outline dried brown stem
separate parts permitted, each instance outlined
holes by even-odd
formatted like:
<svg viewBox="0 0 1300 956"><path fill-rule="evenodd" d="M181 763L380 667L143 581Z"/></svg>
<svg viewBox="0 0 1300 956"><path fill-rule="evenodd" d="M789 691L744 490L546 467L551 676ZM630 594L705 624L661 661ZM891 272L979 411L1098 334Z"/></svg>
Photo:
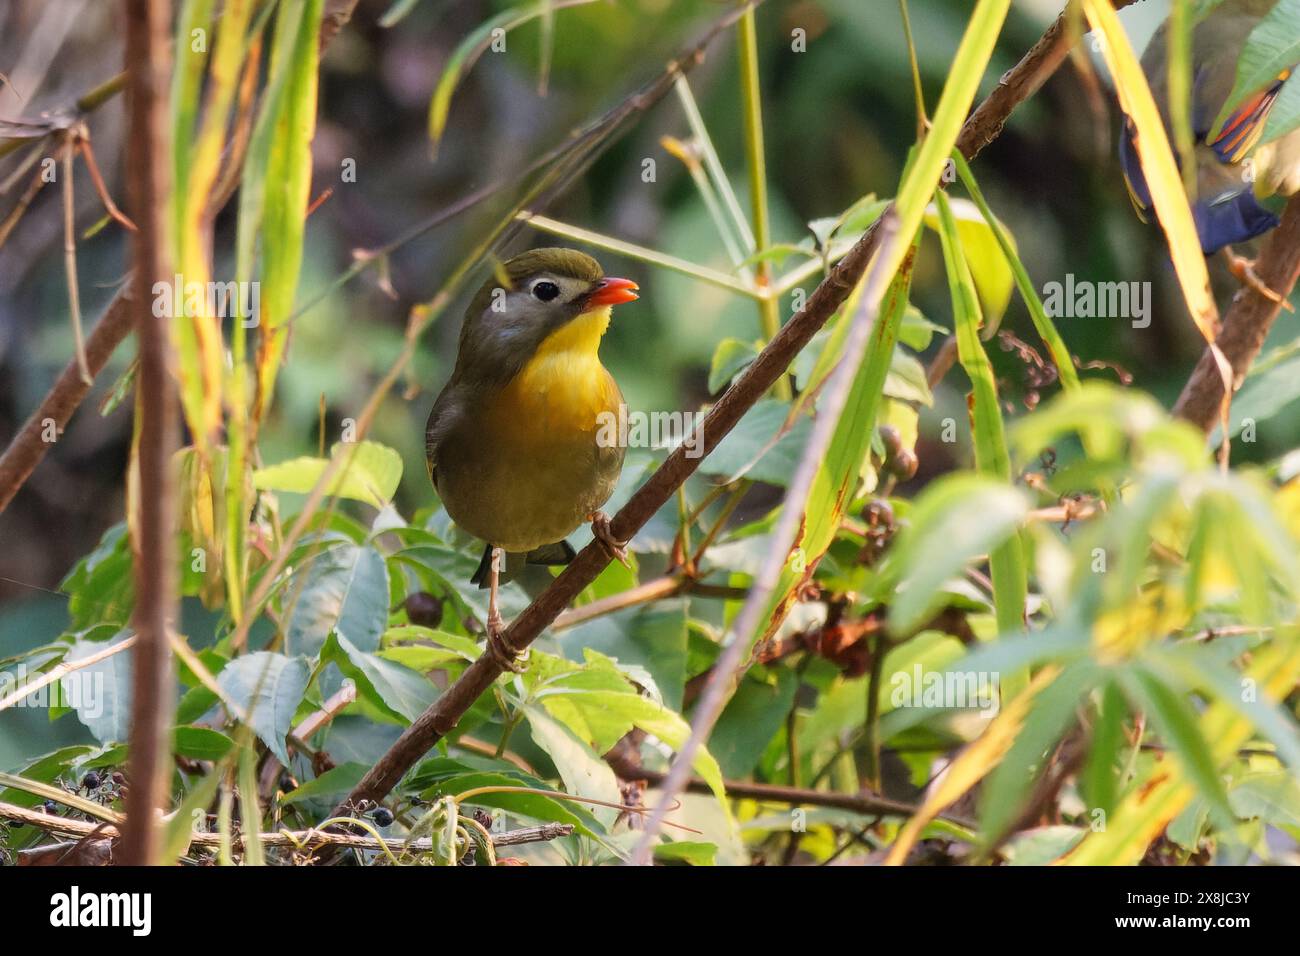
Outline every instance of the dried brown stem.
<svg viewBox="0 0 1300 956"><path fill-rule="evenodd" d="M852 794L734 780L725 780L727 793L735 797L800 806L817 806L834 808L869 815L909 817L915 813L917 808L914 804L866 793ZM662 783L668 774L637 766L622 755L610 753L605 756L606 761L621 779L644 781L654 788ZM691 776L685 788L689 792L708 794L713 793L705 780ZM944 814L942 818L966 827L974 827L973 822L955 814Z"/></svg>
<svg viewBox="0 0 1300 956"><path fill-rule="evenodd" d="M138 230L134 235L133 307L139 358L136 465L139 507L133 529L133 566L137 598L132 624L136 635L133 661L129 767L131 783L126 799L126 818L118 862L128 866L155 863L161 839L156 813L166 799L169 777L170 728L174 696L174 676L167 633L176 611L175 481L171 462L179 441L177 398L172 374L168 317L157 318L149 304L153 284L168 281L172 273L167 245L167 214L170 185L169 110L171 9L169 0L123 0L127 32L125 61L128 67L128 196Z"/></svg>

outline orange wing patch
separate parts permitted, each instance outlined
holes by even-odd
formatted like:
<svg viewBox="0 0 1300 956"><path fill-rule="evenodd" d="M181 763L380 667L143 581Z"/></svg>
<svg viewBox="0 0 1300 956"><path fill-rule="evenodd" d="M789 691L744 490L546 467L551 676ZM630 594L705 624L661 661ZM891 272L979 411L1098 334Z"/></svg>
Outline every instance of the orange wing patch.
<svg viewBox="0 0 1300 956"><path fill-rule="evenodd" d="M1236 164L1246 157L1258 142L1263 132L1269 112L1283 84L1291 75L1291 70L1284 70L1273 85L1247 98L1238 109L1228 116L1217 136L1208 142L1222 162Z"/></svg>

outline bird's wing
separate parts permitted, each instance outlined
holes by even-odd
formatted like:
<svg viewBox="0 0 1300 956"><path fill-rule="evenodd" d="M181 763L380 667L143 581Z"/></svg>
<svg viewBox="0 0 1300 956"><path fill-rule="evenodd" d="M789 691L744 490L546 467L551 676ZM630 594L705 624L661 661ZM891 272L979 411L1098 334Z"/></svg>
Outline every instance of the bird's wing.
<svg viewBox="0 0 1300 956"><path fill-rule="evenodd" d="M436 486L436 472L439 448L447 435L461 418L463 406L459 389L454 380L446 385L435 401L426 425L426 463L431 482Z"/></svg>
<svg viewBox="0 0 1300 956"><path fill-rule="evenodd" d="M1290 75L1290 69L1282 72L1274 83L1250 96L1232 113L1227 117L1221 129L1207 141L1222 162L1232 164L1240 162L1256 144L1263 132L1271 109L1285 81Z"/></svg>

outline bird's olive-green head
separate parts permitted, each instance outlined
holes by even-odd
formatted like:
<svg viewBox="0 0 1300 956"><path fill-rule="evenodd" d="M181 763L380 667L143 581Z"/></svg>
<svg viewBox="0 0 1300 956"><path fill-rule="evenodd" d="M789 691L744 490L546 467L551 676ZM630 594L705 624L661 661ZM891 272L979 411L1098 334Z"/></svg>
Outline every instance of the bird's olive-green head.
<svg viewBox="0 0 1300 956"><path fill-rule="evenodd" d="M598 261L583 253L563 248L546 248L529 251L499 264L477 292L466 313L460 337L455 377L481 384L504 384L516 375L548 337L584 313L635 299L636 284L624 279L606 278Z"/></svg>

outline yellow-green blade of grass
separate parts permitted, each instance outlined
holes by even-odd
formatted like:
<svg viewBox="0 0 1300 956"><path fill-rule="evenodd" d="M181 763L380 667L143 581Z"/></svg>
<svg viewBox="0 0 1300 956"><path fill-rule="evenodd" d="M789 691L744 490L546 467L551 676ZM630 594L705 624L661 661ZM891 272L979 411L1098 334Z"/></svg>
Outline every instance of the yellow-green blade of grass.
<svg viewBox="0 0 1300 956"><path fill-rule="evenodd" d="M860 365L825 456L804 501L799 503L805 515L802 531L796 543L801 560L787 563L772 594L765 620L769 622L763 637L775 632L790 609L800 584L810 577L836 537L849 502L853 499L863 461L869 453L886 379L889 372L901 322L907 308L916 246L914 242L886 294L870 336L865 357ZM860 307L861 285L855 289L843 307L850 312Z"/></svg>
<svg viewBox="0 0 1300 956"><path fill-rule="evenodd" d="M266 865L260 838L261 830L261 810L259 806L256 753L250 735L243 732L244 744L240 749L240 758L238 774L238 790L240 806L240 836L243 849L243 865L254 866Z"/></svg>
<svg viewBox="0 0 1300 956"><path fill-rule="evenodd" d="M171 162L173 181L169 210L173 259L182 275L183 283L208 281L207 268L194 268L185 260L186 219L190 200L189 183L197 151L194 139L204 73L208 57L208 34L211 28L213 0L186 0L177 18L172 82L171 125ZM186 316L184 285L179 289L181 300L172 303L171 327L176 354L182 412L196 444L206 456L210 439L216 434L220 411L219 385L212 398L208 396L210 382L205 379L205 370L212 367L206 355L215 354L210 336L201 335L203 318Z"/></svg>
<svg viewBox="0 0 1300 956"><path fill-rule="evenodd" d="M972 384L974 445L976 466L979 471L1005 481L1011 480L1011 464L993 370L979 336L981 320L979 302L962 249L950 203L946 195L941 192L936 195L940 220L940 236L952 300L959 359ZM1018 535L1000 544L989 556L997 622L1000 634L1014 633L1023 629L1027 589L1027 573L1022 541Z"/></svg>
<svg viewBox="0 0 1300 956"><path fill-rule="evenodd" d="M281 116L272 141L267 172L262 237L263 241L260 327L262 335L257 364L258 384L254 418L259 420L267 411L287 336L284 326L290 313L302 263L304 229L311 177L311 142L314 135L317 98L318 38L322 0L306 0L298 27L288 69Z"/></svg>
<svg viewBox="0 0 1300 956"><path fill-rule="evenodd" d="M935 193L990 58L1010 5L1009 0L979 0L957 51L929 131L909 165L893 206L897 226L895 241L883 243L871 265L842 307L848 315L857 309L874 305L863 301L865 278L875 270L895 277L914 252L914 245L926 208ZM875 361L883 360L887 368L907 298L896 280L884 293L888 301L876 318L878 326L872 333ZM839 491L825 465L819 469L806 502L787 502L786 507L805 507L805 530L793 543L807 557L813 553L813 540L806 525L826 518L833 509L808 505L812 502L834 502ZM780 625L789 606L787 587L794 569L788 564L772 594L764 620L768 631ZM874 407L880 396L859 392L856 396L851 393L846 407ZM883 375L874 391L883 391ZM752 641L755 635L747 634L737 638ZM854 392L863 383L855 377Z"/></svg>
<svg viewBox="0 0 1300 956"><path fill-rule="evenodd" d="M1061 862L1070 865L1138 865L1149 846L1199 793L1176 759L1166 758L1154 765L1149 774L1127 793L1101 830L1089 833ZM1290 694L1300 676L1300 642L1293 627L1276 633L1271 643L1252 652L1251 664L1242 675L1242 688L1249 687L1261 696L1278 702ZM1220 700L1213 703L1201 714L1198 723L1216 764L1223 767L1255 734L1255 725L1237 710Z"/></svg>
<svg viewBox="0 0 1300 956"><path fill-rule="evenodd" d="M503 37L514 29L540 17L553 17L556 10L592 3L596 0L539 0L533 3L501 11L483 22L460 42L447 60L431 99L428 114L428 135L436 152L445 131L451 100L463 76L489 47L497 36Z"/></svg>
<svg viewBox="0 0 1300 956"><path fill-rule="evenodd" d="M216 794L224 773L224 767L219 766L198 780L182 802L179 808L166 823L159 858L163 865L172 865L188 851L194 830L194 823L201 820L206 823L206 811Z"/></svg>

